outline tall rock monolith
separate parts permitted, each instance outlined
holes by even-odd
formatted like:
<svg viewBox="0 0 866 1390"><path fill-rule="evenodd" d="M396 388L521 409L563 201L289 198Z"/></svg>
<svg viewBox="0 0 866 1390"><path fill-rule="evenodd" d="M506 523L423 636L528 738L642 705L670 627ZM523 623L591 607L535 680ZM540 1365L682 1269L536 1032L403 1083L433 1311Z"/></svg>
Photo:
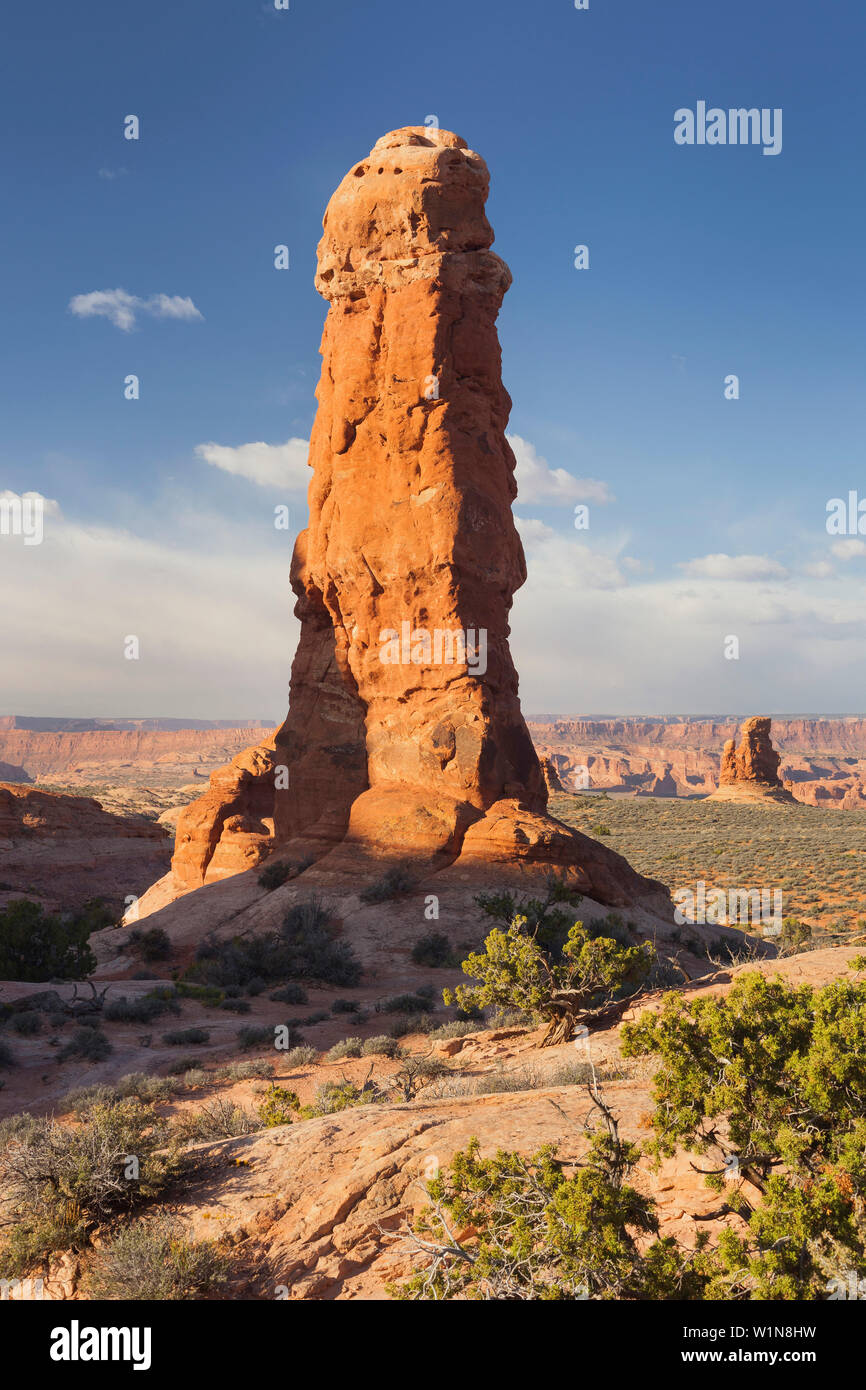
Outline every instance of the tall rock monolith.
<svg viewBox="0 0 866 1390"><path fill-rule="evenodd" d="M751 801L769 800L793 804L795 799L779 778L778 771L781 760L771 741L771 718L767 716L754 716L741 725L739 746L734 739L727 739L722 754L718 789L707 799Z"/></svg>
<svg viewBox="0 0 866 1390"><path fill-rule="evenodd" d="M515 460L505 436L511 401L503 386L496 319L511 273L491 248L493 233L484 211L490 180L485 162L452 132L411 127L387 134L348 172L327 206L315 286L329 304L321 346L322 368L310 448L309 525L297 538L290 575L302 631L292 670L289 715L275 739L265 776L274 783L272 847L291 846L335 870L350 870L364 859L404 859L433 868L490 861L522 861L572 869L580 882L604 901L623 901L649 887L619 856L546 816L547 787L521 711L508 638L511 601L527 572L512 514ZM199 803L179 822L178 855L183 866L203 865L202 882L212 881L211 863L231 865L232 815L218 828L216 810ZM234 814L245 827L244 853L266 852L254 836L263 819L253 783L229 777Z"/></svg>

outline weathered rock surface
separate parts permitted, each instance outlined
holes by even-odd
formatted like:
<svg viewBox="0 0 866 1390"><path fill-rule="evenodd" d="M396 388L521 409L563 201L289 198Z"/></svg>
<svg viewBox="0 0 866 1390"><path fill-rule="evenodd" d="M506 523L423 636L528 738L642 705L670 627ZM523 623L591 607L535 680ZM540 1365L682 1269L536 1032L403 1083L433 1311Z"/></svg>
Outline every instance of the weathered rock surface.
<svg viewBox="0 0 866 1390"><path fill-rule="evenodd" d="M243 751L229 765L212 773L206 794L181 810L177 818L172 871L177 887L183 891L253 868L271 851L273 838L274 750L272 740Z"/></svg>
<svg viewBox="0 0 866 1390"><path fill-rule="evenodd" d="M275 846L318 861L313 877L381 871L381 861L404 859L429 868L494 861L538 869L556 864L604 903L630 901L665 891L641 878L617 855L546 816L547 787L521 711L508 641L511 598L525 578L524 556L510 508L516 493L513 455L504 435L511 402L502 384L496 318L511 272L490 249L494 235L484 212L490 176L482 159L448 131L408 128L387 134L343 180L326 210L315 284L329 305L321 347L323 364L310 449L309 526L296 540L291 576L302 631L292 670L290 712L266 757L260 747L212 777L210 791L179 818L173 889L181 893L246 867L265 851L265 828L273 817Z"/></svg>
<svg viewBox="0 0 866 1390"><path fill-rule="evenodd" d="M119 908L126 896L143 892L155 874L164 873L169 861L170 841L165 829L141 817L122 817L109 814L93 799L54 794L18 784L0 784L0 906L20 895L41 899L50 907L73 907L90 898L103 897Z"/></svg>
<svg viewBox="0 0 866 1390"><path fill-rule="evenodd" d="M549 757L541 757L539 761L547 790L550 792L561 792L565 790L558 773L556 766Z"/></svg>
<svg viewBox="0 0 866 1390"><path fill-rule="evenodd" d="M783 785L778 774L781 759L770 741L771 719L766 716L756 716L744 721L741 730L741 739L738 746L733 738L726 741L722 755L719 786L709 799L726 800L768 800L793 804L795 799Z"/></svg>
<svg viewBox="0 0 866 1390"><path fill-rule="evenodd" d="M592 1034L582 1054L571 1045L539 1051L540 1034L515 1029L483 1032L435 1046L454 1073L409 1104L370 1105L237 1138L200 1145L193 1152L203 1179L173 1202L172 1213L197 1240L226 1236L245 1283L232 1297L273 1300L282 1284L292 1300L382 1299L388 1282L408 1276L417 1268L406 1228L427 1201L425 1182L474 1136L487 1156L502 1148L528 1154L550 1143L567 1164L586 1153L593 1108L584 1085L563 1085L556 1072L591 1056L624 1138L637 1143L650 1137L652 1066L618 1056L620 1025ZM635 1183L656 1201L661 1232L691 1246L702 1231L715 1239L723 1225L741 1232L738 1216L718 1218L719 1196L707 1186L693 1154L679 1152L655 1170L647 1154L636 1169ZM847 976L858 948L835 948L736 968L684 987L690 996L726 993L735 978L754 969L796 985L821 986ZM345 1076L360 1085L372 1059L331 1063L321 1061L281 1072L278 1080L308 1101L319 1084ZM52 1262L43 1296L59 1301L80 1298L79 1270L71 1256ZM257 1105L256 1082L245 1082L218 1092L248 1109ZM513 1089L485 1094L485 1077L510 1072ZM380 1083L399 1064L376 1058L375 1074ZM656 994L629 1011L630 1018L662 1001ZM429 1039L404 1039L411 1050L429 1051ZM193 1107L213 1098L210 1089L182 1103ZM101 1063L93 1075L104 1080Z"/></svg>

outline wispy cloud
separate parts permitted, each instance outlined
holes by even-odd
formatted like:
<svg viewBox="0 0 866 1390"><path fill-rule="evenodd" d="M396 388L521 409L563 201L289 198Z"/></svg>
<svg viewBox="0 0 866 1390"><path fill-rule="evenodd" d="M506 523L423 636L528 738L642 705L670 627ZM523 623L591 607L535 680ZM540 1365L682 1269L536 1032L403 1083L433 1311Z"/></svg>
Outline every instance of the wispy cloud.
<svg viewBox="0 0 866 1390"><path fill-rule="evenodd" d="M118 289L97 291L73 296L68 305L70 312L81 318L104 317L123 331L130 332L135 327L137 313L146 314L158 318L169 318L189 321L203 320L203 316L190 297L170 296L160 293L145 299Z"/></svg>
<svg viewBox="0 0 866 1390"><path fill-rule="evenodd" d="M516 458L516 477L520 501L537 503L594 502L603 504L615 501L605 481L589 478L579 478L562 468L552 468L529 441L516 434L507 434L507 438Z"/></svg>
<svg viewBox="0 0 866 1390"><path fill-rule="evenodd" d="M858 539L842 539L834 542L831 547L832 552L838 559L845 561L866 556L866 542Z"/></svg>
<svg viewBox="0 0 866 1390"><path fill-rule="evenodd" d="M732 556L725 553L715 553L678 563L680 567L687 576L724 580L736 580L747 581L765 579L785 579L789 572L776 561L768 557L759 555L746 555Z"/></svg>
<svg viewBox="0 0 866 1390"><path fill-rule="evenodd" d="M305 491L311 476L307 463L309 440L294 437L281 445L271 445L264 442L253 442L234 447L219 445L213 442L200 444L195 449L195 454L209 464L226 472L246 479L262 487L293 491Z"/></svg>
<svg viewBox="0 0 866 1390"><path fill-rule="evenodd" d="M98 174L98 178L108 181L112 181L127 175L128 171L124 166L117 169L112 169L109 167L104 166L99 169Z"/></svg>

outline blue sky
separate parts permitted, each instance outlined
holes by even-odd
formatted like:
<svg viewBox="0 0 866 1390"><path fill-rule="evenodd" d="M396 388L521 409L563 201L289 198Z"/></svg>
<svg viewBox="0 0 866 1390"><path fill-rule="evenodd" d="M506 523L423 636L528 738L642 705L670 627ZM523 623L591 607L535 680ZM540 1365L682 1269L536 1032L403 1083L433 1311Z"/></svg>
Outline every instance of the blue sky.
<svg viewBox="0 0 866 1390"><path fill-rule="evenodd" d="M41 546L0 535L3 593L1 710L31 713L282 717L295 632L287 574L292 537L273 529L273 505L285 501L304 524L303 448L235 457L244 477L209 463L201 446L281 445L310 436L324 307L312 284L323 207L343 175L386 131L435 116L486 158L493 179L488 213L514 278L499 321L522 488L516 505L531 575L515 602L513 645L529 712L862 711L865 541L826 534L826 500L866 486L863 461L864 169L866 134L860 97L866 18L853 0L823 6L777 0L709 7L684 1L592 0L584 13L567 0L408 3L294 0L286 13L260 0L184 0L135 6L46 2L4 13L3 114L0 390L0 493L34 491L52 500ZM673 112L702 100L720 107L783 108L783 152L766 158L758 147L677 147ZM144 301L159 294L191 301L201 317L166 318L140 310L133 331L68 310L73 297L118 288ZM574 532L573 503L590 501L590 530ZM140 635L141 660L123 660L123 637ZM291 270L273 269L274 244L290 246ZM123 139L124 116L140 116L140 140ZM123 399L126 374L140 376L141 399ZM575 244L589 245L590 269L574 270ZM740 399L724 399L726 374L739 375ZM739 660L724 658L724 638L740 637ZM572 478L557 486L539 460Z"/></svg>

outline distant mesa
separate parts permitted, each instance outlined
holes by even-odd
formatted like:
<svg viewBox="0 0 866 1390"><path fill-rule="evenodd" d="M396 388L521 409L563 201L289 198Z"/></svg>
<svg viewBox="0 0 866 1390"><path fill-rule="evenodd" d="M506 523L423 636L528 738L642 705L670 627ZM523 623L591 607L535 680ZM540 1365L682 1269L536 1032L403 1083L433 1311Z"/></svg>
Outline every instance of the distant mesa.
<svg viewBox="0 0 866 1390"><path fill-rule="evenodd" d="M33 782L34 778L30 776L23 766L20 766L3 761L0 761L0 782L11 784L28 784Z"/></svg>
<svg viewBox="0 0 866 1390"><path fill-rule="evenodd" d="M728 739L724 745L718 789L707 800L744 801L772 801L789 804L796 804L795 798L779 779L778 770L781 760L771 741L771 718L767 716L755 716L744 722L741 728L739 747L734 739Z"/></svg>
<svg viewBox="0 0 866 1390"><path fill-rule="evenodd" d="M672 764L667 763L661 774L655 776L647 788L638 790L637 796L665 797L677 797L678 793L677 784L672 774Z"/></svg>

